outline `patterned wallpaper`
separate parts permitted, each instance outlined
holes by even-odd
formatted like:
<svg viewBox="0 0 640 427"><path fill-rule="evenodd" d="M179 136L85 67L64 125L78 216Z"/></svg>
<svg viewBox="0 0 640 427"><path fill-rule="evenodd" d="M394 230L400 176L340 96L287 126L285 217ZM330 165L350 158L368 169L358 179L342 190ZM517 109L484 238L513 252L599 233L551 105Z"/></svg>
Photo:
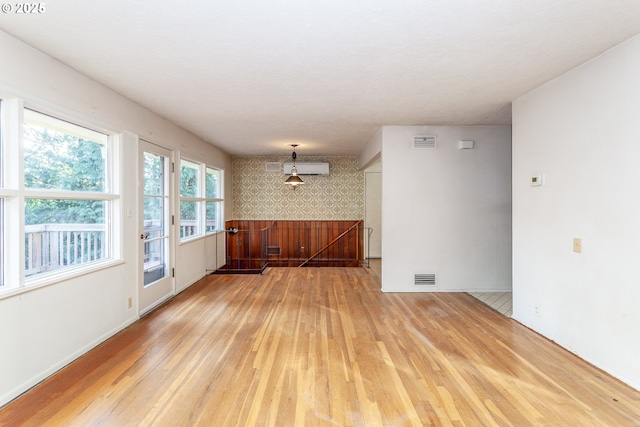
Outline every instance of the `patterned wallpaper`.
<svg viewBox="0 0 640 427"><path fill-rule="evenodd" d="M305 184L294 190L284 183L286 177L281 171L266 171L266 162L283 162L291 160L280 156L233 156L232 161L233 199L233 220L364 220L364 172L357 169L357 156L299 156L297 162L329 162L330 176L301 176Z"/></svg>

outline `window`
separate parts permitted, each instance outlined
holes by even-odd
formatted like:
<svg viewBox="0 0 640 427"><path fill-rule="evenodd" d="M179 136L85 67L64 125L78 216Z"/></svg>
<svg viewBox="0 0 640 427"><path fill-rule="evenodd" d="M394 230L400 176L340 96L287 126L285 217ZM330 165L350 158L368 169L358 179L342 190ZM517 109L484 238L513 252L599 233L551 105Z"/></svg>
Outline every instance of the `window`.
<svg viewBox="0 0 640 427"><path fill-rule="evenodd" d="M199 180L200 174L200 164L181 159L181 189L180 194L181 198L180 205L180 237L181 239L202 234L198 226L199 218L200 190Z"/></svg>
<svg viewBox="0 0 640 427"><path fill-rule="evenodd" d="M207 166L206 171L206 233L217 231L223 228L221 223L222 217L221 211L222 207L221 186L221 171Z"/></svg>
<svg viewBox="0 0 640 427"><path fill-rule="evenodd" d="M119 196L112 189L112 138L107 134L28 109L22 109L21 102L11 103L12 114L0 114L3 137L9 134L10 142L0 140L0 220L9 221L9 229L4 221L0 221L0 274L5 280L0 282L11 288L30 285L36 277L46 281L49 273L64 274L68 269L70 276L77 267L112 259L116 253L113 242L114 236L113 217ZM4 246L17 249L5 258ZM7 149L13 145L22 149ZM22 133L14 131L22 126Z"/></svg>
<svg viewBox="0 0 640 427"><path fill-rule="evenodd" d="M111 208L110 200L105 200L102 196L108 188L107 162L108 136L64 121L29 110L24 111L24 176L25 198L24 220L25 226L25 276L30 276L63 268L109 258L111 254L108 236L108 219ZM100 197L92 197L96 193L100 193Z"/></svg>
<svg viewBox="0 0 640 427"><path fill-rule="evenodd" d="M180 236L182 240L220 230L222 218L221 212L223 200L221 191L222 171L193 161L182 158L180 168Z"/></svg>
<svg viewBox="0 0 640 427"><path fill-rule="evenodd" d="M4 199L0 197L0 290L2 290L4 286L4 248L5 244L4 233ZM3 172L3 164L4 160L3 149L3 138L4 132L2 131L3 127L2 100L0 100L0 189L4 187Z"/></svg>
<svg viewBox="0 0 640 427"><path fill-rule="evenodd" d="M3 216L4 208L4 199L0 198L0 290L2 290L4 286L4 214Z"/></svg>

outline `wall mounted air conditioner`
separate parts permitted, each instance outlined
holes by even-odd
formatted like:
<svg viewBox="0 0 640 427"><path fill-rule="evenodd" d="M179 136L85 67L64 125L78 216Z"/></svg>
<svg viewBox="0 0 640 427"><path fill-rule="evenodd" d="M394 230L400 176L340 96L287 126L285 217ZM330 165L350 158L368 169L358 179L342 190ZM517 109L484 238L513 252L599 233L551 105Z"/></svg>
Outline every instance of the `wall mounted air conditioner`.
<svg viewBox="0 0 640 427"><path fill-rule="evenodd" d="M324 176L329 175L329 163L325 162L296 162L297 175L317 175ZM285 175L291 175L291 169L293 165L293 162L285 162L283 169Z"/></svg>

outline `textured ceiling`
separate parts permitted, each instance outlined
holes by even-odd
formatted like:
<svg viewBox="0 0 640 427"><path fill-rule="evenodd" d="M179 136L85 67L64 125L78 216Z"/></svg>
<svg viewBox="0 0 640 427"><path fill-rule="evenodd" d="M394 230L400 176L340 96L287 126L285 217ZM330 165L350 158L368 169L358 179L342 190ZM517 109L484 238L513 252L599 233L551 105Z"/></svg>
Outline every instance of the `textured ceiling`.
<svg viewBox="0 0 640 427"><path fill-rule="evenodd" d="M196 0L188 2L181 0L53 0L45 3L47 12L37 15L0 14L1 29L190 131L231 154L288 154L290 143L299 143L299 154L357 155L381 125L510 125L510 101L640 32L640 0L343 0L312 1L300 0Z"/></svg>

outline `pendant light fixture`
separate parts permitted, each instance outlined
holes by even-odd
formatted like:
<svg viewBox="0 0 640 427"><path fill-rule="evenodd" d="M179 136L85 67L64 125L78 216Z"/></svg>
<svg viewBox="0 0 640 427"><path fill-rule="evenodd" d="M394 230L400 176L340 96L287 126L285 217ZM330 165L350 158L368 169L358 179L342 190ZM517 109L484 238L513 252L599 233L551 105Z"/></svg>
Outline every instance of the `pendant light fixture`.
<svg viewBox="0 0 640 427"><path fill-rule="evenodd" d="M300 185L304 184L304 182L297 174L297 169L295 163L297 155L296 156L295 148L299 144L291 144L293 151L292 155L293 165L291 169L291 177L290 175L284 183L292 186L294 190Z"/></svg>

